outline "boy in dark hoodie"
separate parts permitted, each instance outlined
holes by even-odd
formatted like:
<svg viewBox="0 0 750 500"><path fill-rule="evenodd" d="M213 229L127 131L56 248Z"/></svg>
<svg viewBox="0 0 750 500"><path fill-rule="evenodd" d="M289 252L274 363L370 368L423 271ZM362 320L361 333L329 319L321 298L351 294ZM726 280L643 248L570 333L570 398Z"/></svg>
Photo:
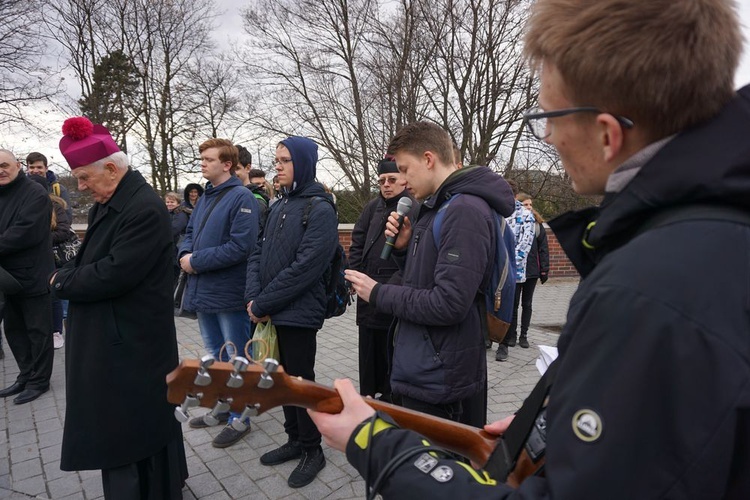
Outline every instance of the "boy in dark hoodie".
<svg viewBox="0 0 750 500"><path fill-rule="evenodd" d="M347 270L346 275L359 297L378 311L398 318L394 342L390 381L393 393L401 398L404 407L481 427L486 420L486 362L482 316L484 309L478 297L483 284L489 280L495 248L494 211L506 216L513 213L515 202L511 189L502 178L485 167L469 167L458 169L454 157L452 140L444 129L430 122L416 122L402 128L392 139L388 149L407 182L407 189L417 200L424 200L415 221L406 218L400 230L394 226L393 213L386 228L386 236L398 233L392 254L404 262L402 285L383 284L358 271ZM463 194L445 209L439 248L433 236L433 222L438 211L447 200L458 194Z"/></svg>
<svg viewBox="0 0 750 500"><path fill-rule="evenodd" d="M292 136L282 141L276 147L275 165L284 195L280 202L270 211L262 238L248 262L245 299L251 320L256 323L271 320L277 329L280 362L288 374L310 380L315 380L314 369L317 331L322 327L325 318L326 298L324 275L338 245L337 217L332 198L315 179L318 156L316 144L308 138ZM301 460L288 479L289 487L298 488L311 483L326 462L320 445L321 436L305 409L292 406L284 406L285 428L290 440L282 446L263 455L260 460L263 465L274 465L297 459Z"/></svg>

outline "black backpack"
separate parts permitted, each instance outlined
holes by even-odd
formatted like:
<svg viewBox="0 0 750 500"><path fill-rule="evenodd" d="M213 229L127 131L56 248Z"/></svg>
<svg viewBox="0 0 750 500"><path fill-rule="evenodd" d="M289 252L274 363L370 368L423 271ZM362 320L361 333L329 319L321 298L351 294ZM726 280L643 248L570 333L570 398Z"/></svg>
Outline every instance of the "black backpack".
<svg viewBox="0 0 750 500"><path fill-rule="evenodd" d="M346 310L347 306L352 303L350 292L350 286L345 277L344 272L349 266L347 257L344 249L340 243L337 243L335 252L324 275L324 280L326 287L326 308L325 319L342 315ZM302 221L303 227L306 228L314 200L317 198L329 202L325 199L320 197L311 197L306 205Z"/></svg>

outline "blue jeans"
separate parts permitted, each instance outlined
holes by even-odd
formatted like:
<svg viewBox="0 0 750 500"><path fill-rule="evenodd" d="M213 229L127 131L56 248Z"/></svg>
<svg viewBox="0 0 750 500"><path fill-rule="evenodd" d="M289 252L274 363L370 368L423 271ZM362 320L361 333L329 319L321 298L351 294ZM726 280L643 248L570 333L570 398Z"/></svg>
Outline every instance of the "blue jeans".
<svg viewBox="0 0 750 500"><path fill-rule="evenodd" d="M234 343L238 351L236 355L244 357L245 344L250 340L250 319L246 310L228 312L210 313L197 312L199 326L206 350L219 361L228 361L234 352L230 346L222 349L225 343L230 342ZM229 423L240 414L231 412Z"/></svg>
<svg viewBox="0 0 750 500"><path fill-rule="evenodd" d="M219 361L228 361L234 352L230 345L221 351L225 343L232 342L238 350L237 355L244 357L245 344L250 340L250 318L245 310L237 311L214 313L197 312L199 326L206 350Z"/></svg>

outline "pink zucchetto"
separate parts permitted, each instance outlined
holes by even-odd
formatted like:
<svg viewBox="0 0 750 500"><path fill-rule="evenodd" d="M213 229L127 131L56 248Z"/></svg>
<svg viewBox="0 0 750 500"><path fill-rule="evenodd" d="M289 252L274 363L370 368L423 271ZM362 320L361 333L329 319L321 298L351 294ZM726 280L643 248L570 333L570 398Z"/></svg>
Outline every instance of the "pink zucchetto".
<svg viewBox="0 0 750 500"><path fill-rule="evenodd" d="M60 140L59 149L72 169L91 164L121 150L112 138L108 129L101 125L95 125L87 117L73 117L66 120L63 125L62 130L64 137Z"/></svg>

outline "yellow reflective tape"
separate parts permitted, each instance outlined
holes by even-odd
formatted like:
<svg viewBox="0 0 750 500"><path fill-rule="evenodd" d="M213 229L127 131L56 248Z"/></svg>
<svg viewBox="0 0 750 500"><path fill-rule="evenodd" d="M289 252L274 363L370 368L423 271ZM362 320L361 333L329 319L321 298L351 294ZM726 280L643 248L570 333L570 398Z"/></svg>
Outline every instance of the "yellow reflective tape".
<svg viewBox="0 0 750 500"><path fill-rule="evenodd" d="M430 447L431 445L426 439L422 439L422 444L426 447ZM440 458L436 452L432 451L431 452L427 452L433 457L436 458Z"/></svg>
<svg viewBox="0 0 750 500"><path fill-rule="evenodd" d="M496 480L491 478L486 471L481 471L481 476L479 471L476 470L469 465L465 463L461 462L455 462L467 470L477 482L481 484L490 486L494 486L498 484Z"/></svg>
<svg viewBox="0 0 750 500"><path fill-rule="evenodd" d="M584 235L582 239L582 243L584 247L590 250L594 250L595 248L594 246L590 244L587 240L587 238L594 226L596 225L597 221L591 221L587 226L585 230Z"/></svg>
<svg viewBox="0 0 750 500"><path fill-rule="evenodd" d="M362 450L366 449L369 443L370 427L371 423L368 422L367 424L363 426L355 438L355 442ZM383 420L378 418L375 422L375 428L374 426L373 436L384 430L395 426Z"/></svg>

